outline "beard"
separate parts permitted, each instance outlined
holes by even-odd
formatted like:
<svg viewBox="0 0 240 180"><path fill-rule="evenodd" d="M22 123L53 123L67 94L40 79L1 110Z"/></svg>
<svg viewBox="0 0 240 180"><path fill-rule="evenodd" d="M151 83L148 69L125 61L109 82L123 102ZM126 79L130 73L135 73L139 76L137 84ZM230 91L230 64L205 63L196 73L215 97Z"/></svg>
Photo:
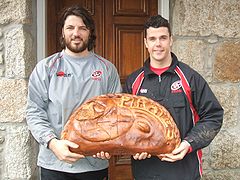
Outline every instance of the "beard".
<svg viewBox="0 0 240 180"><path fill-rule="evenodd" d="M69 50L75 53L80 53L84 51L88 48L89 40L87 39L88 40L83 40L81 37L81 43L76 44L75 42L74 44L72 43L71 42L72 39L68 41L65 39L64 38L64 43Z"/></svg>

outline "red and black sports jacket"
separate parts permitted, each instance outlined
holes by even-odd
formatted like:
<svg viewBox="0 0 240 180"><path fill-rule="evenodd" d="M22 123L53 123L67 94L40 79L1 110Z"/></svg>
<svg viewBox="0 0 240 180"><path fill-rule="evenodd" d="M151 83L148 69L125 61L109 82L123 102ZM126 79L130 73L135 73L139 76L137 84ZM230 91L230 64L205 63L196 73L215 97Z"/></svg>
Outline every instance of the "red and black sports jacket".
<svg viewBox="0 0 240 180"><path fill-rule="evenodd" d="M133 83L139 83L139 88L137 92L137 95L145 96L163 105L169 111L176 123L180 131L181 138L187 140L191 145L191 152L186 155L184 159L173 163L163 162L156 157L144 160L138 161L133 160L132 165L134 177L137 179L151 179L184 180L190 180L199 179L202 173L201 162L201 149L209 145L219 131L221 127L223 119L223 110L221 106L207 83L200 74L182 62L178 61L177 57L172 52L172 63L169 69L159 76L150 70L150 59L146 60L143 67L134 72L128 76L124 89L125 93L133 94ZM181 84L181 80L175 71L176 65L180 68L189 84L191 91L191 97L193 105L199 116L199 120L194 121L188 100ZM145 76L141 83L135 81L140 76Z"/></svg>

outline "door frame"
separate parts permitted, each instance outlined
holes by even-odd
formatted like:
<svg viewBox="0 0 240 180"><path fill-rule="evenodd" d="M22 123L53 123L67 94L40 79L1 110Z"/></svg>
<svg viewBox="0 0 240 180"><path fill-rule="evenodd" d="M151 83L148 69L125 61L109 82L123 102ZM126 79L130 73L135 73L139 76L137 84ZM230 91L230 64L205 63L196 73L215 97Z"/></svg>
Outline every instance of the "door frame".
<svg viewBox="0 0 240 180"><path fill-rule="evenodd" d="M47 23L46 16L46 1L48 0L40 0L42 1L37 1L37 60L39 61L44 58L46 57L47 51L47 42L46 31L47 27L46 21ZM169 20L169 0L158 0L158 14L160 14L165 18Z"/></svg>

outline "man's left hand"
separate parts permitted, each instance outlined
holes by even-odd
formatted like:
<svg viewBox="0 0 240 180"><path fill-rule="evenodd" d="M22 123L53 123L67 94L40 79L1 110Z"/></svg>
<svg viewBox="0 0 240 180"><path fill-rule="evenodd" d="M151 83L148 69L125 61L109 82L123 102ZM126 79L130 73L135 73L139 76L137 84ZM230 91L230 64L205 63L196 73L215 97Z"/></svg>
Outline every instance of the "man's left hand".
<svg viewBox="0 0 240 180"><path fill-rule="evenodd" d="M162 154L158 155L159 159L161 159L161 161L176 162L174 161L182 160L184 157L188 152L190 148L190 144L186 141L184 141L186 140L182 141L180 145L178 146L180 147L178 147L171 152L173 153L166 154Z"/></svg>

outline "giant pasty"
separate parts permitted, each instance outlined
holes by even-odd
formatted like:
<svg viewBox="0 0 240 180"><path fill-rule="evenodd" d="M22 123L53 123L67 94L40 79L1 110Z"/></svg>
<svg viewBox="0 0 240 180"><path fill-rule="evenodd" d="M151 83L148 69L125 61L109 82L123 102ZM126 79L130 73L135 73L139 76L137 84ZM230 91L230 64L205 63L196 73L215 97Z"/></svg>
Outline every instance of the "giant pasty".
<svg viewBox="0 0 240 180"><path fill-rule="evenodd" d="M152 100L142 96L138 96L121 93L117 94L110 94L98 96L88 100L73 112L63 130L61 139L69 140L79 145L77 149L71 148L70 151L85 155L93 155L101 151L108 152L112 155L133 155L139 152L146 152L155 155L165 153L169 153L179 145L180 141L179 131L173 119L168 111L160 104Z"/></svg>

